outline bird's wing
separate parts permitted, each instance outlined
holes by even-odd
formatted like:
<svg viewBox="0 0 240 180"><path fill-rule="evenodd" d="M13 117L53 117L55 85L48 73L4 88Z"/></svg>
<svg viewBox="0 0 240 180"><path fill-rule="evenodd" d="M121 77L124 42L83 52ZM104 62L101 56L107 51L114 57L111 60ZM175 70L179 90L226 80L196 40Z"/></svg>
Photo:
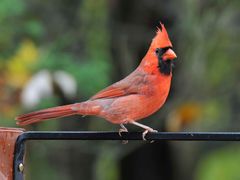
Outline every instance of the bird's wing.
<svg viewBox="0 0 240 180"><path fill-rule="evenodd" d="M132 94L138 94L140 85L144 80L144 75L143 75L139 73L132 73L134 74L130 74L129 76L122 80L111 85L94 95L94 96L90 98L92 100L106 98L112 98L117 97L124 96Z"/></svg>
<svg viewBox="0 0 240 180"><path fill-rule="evenodd" d="M104 98L110 98L122 96L126 94L125 90L123 89L125 88L118 87L114 87L114 85L112 85L108 87L99 92L92 97L91 96L91 100L99 99Z"/></svg>

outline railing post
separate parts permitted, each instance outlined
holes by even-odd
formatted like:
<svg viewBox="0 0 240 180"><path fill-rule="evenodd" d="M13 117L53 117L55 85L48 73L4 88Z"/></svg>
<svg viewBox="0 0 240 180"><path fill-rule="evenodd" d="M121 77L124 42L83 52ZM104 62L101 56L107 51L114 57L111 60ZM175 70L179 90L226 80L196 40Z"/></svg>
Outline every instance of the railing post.
<svg viewBox="0 0 240 180"><path fill-rule="evenodd" d="M0 180L13 180L13 170L14 152L16 140L20 134L21 134L25 131L23 129L11 128L4 128L0 127Z"/></svg>

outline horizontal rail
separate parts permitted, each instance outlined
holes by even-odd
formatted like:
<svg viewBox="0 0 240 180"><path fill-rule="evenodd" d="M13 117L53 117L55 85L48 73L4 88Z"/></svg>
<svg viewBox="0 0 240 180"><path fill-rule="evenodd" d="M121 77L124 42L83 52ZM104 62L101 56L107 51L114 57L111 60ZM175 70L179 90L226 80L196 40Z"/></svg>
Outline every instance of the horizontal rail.
<svg viewBox="0 0 240 180"><path fill-rule="evenodd" d="M123 132L121 137L118 132L104 132L82 131L55 131L51 132L47 131L29 131L21 134L18 138L15 146L14 163L14 180L23 180L23 173L20 167L21 165L23 168L23 163L25 143L28 140L142 140L142 132ZM145 138L150 141L154 140L155 141L169 140L180 141L240 141L240 132L159 132L155 133L148 133Z"/></svg>

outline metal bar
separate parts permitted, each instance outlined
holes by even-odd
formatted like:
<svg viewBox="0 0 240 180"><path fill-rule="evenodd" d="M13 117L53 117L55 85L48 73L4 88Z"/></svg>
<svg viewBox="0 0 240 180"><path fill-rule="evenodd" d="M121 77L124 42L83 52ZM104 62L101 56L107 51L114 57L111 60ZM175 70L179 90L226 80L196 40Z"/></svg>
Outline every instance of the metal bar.
<svg viewBox="0 0 240 180"><path fill-rule="evenodd" d="M18 165L23 164L24 153L25 143L28 140L142 140L142 132L123 132L121 137L117 132L105 132L73 131L57 131L53 132L43 131L28 131L30 132L25 132L20 135L16 141L14 159L14 180L22 180L24 179L22 170L21 172ZM155 141L169 140L180 141L240 141L240 132L160 132L156 133L148 133L145 138L150 141L154 140Z"/></svg>

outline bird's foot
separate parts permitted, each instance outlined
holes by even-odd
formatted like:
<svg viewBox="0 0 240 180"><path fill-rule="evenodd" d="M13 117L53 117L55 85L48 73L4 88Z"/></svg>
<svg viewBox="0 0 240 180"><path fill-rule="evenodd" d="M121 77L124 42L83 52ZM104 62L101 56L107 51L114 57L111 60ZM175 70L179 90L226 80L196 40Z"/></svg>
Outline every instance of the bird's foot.
<svg viewBox="0 0 240 180"><path fill-rule="evenodd" d="M142 138L144 141L148 141L147 140L145 137L148 132L158 132L158 131L153 129L150 127L139 123L134 121L130 121L129 123L133 124L146 130L142 133ZM155 141L150 141L150 143L153 143Z"/></svg>
<svg viewBox="0 0 240 180"><path fill-rule="evenodd" d="M146 141L148 140L144 137L148 134L146 133L153 132L153 133L156 132L154 133L158 132L158 131L151 128L147 128L142 134L142 138L145 142ZM151 143L155 142L153 141L153 140L149 142Z"/></svg>
<svg viewBox="0 0 240 180"><path fill-rule="evenodd" d="M128 129L122 124L120 124L121 128L119 130L119 136L122 137L122 132L128 132ZM122 140L122 144L127 144L128 142L128 140Z"/></svg>

